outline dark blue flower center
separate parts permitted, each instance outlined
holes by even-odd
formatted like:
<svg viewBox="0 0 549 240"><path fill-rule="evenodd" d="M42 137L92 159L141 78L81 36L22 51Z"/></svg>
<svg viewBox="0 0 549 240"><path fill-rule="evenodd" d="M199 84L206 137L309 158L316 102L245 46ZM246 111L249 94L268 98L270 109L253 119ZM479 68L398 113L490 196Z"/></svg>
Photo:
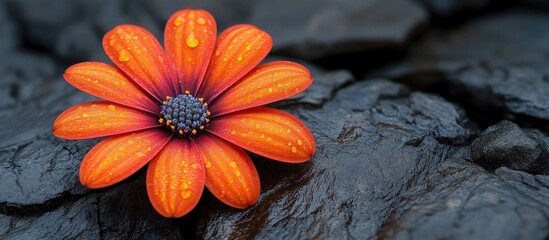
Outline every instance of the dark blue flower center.
<svg viewBox="0 0 549 240"><path fill-rule="evenodd" d="M209 118L210 113L208 110L207 103L205 103L203 98L197 98L191 95L188 90L183 94L176 97L171 97L167 96L161 107L160 117L159 122L165 126L169 130L177 134L182 137L189 137L198 133L206 127L209 122Z"/></svg>

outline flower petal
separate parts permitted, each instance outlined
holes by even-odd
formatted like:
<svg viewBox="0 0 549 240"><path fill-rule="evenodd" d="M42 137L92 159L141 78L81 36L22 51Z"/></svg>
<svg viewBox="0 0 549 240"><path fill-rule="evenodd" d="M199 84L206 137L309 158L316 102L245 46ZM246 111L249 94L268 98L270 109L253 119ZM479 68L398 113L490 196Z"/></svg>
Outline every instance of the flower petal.
<svg viewBox="0 0 549 240"><path fill-rule="evenodd" d="M210 104L212 113L214 116L253 107L260 106L293 96L305 90L312 82L312 77L306 68L296 63L281 61L264 64L257 67L240 80L233 85L217 98L214 103Z"/></svg>
<svg viewBox="0 0 549 240"><path fill-rule="evenodd" d="M119 25L105 35L103 39L103 47L108 57L134 81L146 91L159 100L164 99L166 95L173 96L179 93L176 89L178 86L175 69L173 65L168 59L164 51L159 43L151 33L141 27L130 25Z"/></svg>
<svg viewBox="0 0 549 240"><path fill-rule="evenodd" d="M189 90L195 95L198 86L204 77L206 71L215 46L217 29L215 20L210 13L204 10L199 10L185 9L177 12L170 17L165 29L165 47L168 58L175 64L178 74L178 78L180 82L181 92Z"/></svg>
<svg viewBox="0 0 549 240"><path fill-rule="evenodd" d="M200 151L206 170L206 185L211 192L221 201L230 206L242 209L254 205L258 200L260 193L260 183L258 174L250 158L246 152L224 140L210 134L203 134L195 140Z"/></svg>
<svg viewBox="0 0 549 240"><path fill-rule="evenodd" d="M159 103L153 100L154 99L125 75L122 71L117 68L107 64L98 62L84 62L72 66L65 71L64 77L70 84L84 92L97 97L124 105L157 114L160 110Z"/></svg>
<svg viewBox="0 0 549 240"><path fill-rule="evenodd" d="M229 114L213 119L208 130L226 140L254 153L273 159L285 162L293 163L304 162L311 158L315 150L315 140L311 133L303 123L293 116L285 112L270 108L262 107L257 107Z"/></svg>
<svg viewBox="0 0 549 240"><path fill-rule="evenodd" d="M272 48L272 40L270 35L263 31L251 25L241 24L229 28L220 34L217 41L214 53L211 60L203 82L200 86L198 96L204 97L208 101L213 101L214 98L246 74L253 68L259 64Z"/></svg>
<svg viewBox="0 0 549 240"><path fill-rule="evenodd" d="M147 176L147 190L150 201L156 210L164 217L180 217L191 211L197 204L203 192L205 180L205 176L203 162L194 144L187 139L178 139L174 138L152 159L148 167Z"/></svg>
<svg viewBox="0 0 549 240"><path fill-rule="evenodd" d="M86 139L113 135L123 133L131 132L148 128L159 126L158 119L153 115L143 111L110 102L105 101L103 102L92 102L80 104L72 107L68 109L58 116L53 125L53 132L55 136L67 139Z"/></svg>
<svg viewBox="0 0 549 240"><path fill-rule="evenodd" d="M150 129L141 131L107 138L91 149L84 158L80 167L80 182L85 186L89 188L100 188L109 186L117 183L125 179L137 171L150 161L164 146L172 136L166 132L158 129Z"/></svg>

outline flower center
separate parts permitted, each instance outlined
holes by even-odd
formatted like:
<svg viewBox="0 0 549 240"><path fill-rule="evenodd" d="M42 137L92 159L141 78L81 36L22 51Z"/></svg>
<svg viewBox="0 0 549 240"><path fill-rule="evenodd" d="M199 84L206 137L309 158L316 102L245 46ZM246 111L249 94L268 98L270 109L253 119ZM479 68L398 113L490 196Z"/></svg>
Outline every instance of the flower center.
<svg viewBox="0 0 549 240"><path fill-rule="evenodd" d="M182 137L189 137L198 133L206 127L210 120L209 119L210 112L208 110L207 103L205 103L203 98L197 98L191 95L189 91L185 91L185 94L182 94L176 97L167 96L161 107L160 117L159 122L172 132L177 134Z"/></svg>

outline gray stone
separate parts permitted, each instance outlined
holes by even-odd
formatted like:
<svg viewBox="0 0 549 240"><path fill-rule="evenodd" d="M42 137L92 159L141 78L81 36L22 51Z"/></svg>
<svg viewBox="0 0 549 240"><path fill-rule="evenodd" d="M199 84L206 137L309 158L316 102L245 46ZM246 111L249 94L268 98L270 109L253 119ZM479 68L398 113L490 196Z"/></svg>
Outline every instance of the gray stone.
<svg viewBox="0 0 549 240"><path fill-rule="evenodd" d="M402 62L370 74L370 76L383 77L405 82L415 87L423 89L431 89L452 98L465 106L471 116L482 122L486 122L490 125L503 119L509 119L530 126L540 127L547 130L547 124L549 120L549 88L547 67L549 63L549 34L544 29L549 16L540 13L514 10L475 20L454 31L432 33L411 50L410 57Z"/></svg>
<svg viewBox="0 0 549 240"><path fill-rule="evenodd" d="M518 172L503 168L497 169L494 175L477 166L465 163L461 160L449 159L439 164L437 169L421 184L414 186L403 196L386 223L380 230L378 237L382 239L423 239L427 238L440 239L535 239L539 240L546 239L549 234L549 226L548 222L549 208L548 200L549 194L549 176L533 176L523 172Z"/></svg>
<svg viewBox="0 0 549 240"><path fill-rule="evenodd" d="M491 171L503 166L515 170L523 171L535 174L538 173L549 174L549 153L546 148L545 143L531 136L525 131L515 124L509 121L503 121L486 129L471 145L471 158L473 162Z"/></svg>
<svg viewBox="0 0 549 240"><path fill-rule="evenodd" d="M251 18L251 22L264 29L274 37L274 49L307 59L315 59L327 56L382 48L403 46L411 32L422 23L426 21L426 12L414 2L407 0L344 0L340 1L322 0L313 0L297 1L285 0L283 1L261 1L254 10Z"/></svg>

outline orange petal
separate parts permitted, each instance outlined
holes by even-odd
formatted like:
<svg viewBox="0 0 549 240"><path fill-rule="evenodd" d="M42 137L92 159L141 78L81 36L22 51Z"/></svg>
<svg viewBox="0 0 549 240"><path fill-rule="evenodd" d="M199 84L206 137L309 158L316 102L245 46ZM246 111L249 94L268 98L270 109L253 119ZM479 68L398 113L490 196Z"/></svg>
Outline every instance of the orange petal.
<svg viewBox="0 0 549 240"><path fill-rule="evenodd" d="M214 53L211 60L203 82L200 87L198 96L204 97L208 101L212 101L215 97L242 77L258 64L259 64L272 48L272 39L267 33L251 25L241 24L229 28L220 34L217 41Z"/></svg>
<svg viewBox="0 0 549 240"><path fill-rule="evenodd" d="M167 143L171 137L167 132L159 129L151 129L122 135L110 137L99 143L89 151L82 161L80 168L80 182L85 186L89 188L100 188L109 186L117 183L125 179L137 171L150 161L163 147Z"/></svg>
<svg viewBox="0 0 549 240"><path fill-rule="evenodd" d="M150 95L145 92L137 85L125 75L122 71L117 68L104 63L96 62L84 62L72 66L65 71L64 77L70 84L84 92L97 97L124 105L157 114L160 110L160 103L153 100Z"/></svg>
<svg viewBox="0 0 549 240"><path fill-rule="evenodd" d="M240 148L235 146L224 140L210 134L203 134L195 140L200 151L206 170L206 185L211 192L220 200L226 204L233 207L242 209L254 205L258 200L260 193L260 183L258 174L253 163L247 153Z"/></svg>
<svg viewBox="0 0 549 240"><path fill-rule="evenodd" d="M151 161L148 167L147 176L147 190L150 201L156 210L164 217L180 217L191 211L197 204L200 199L204 188L205 176L203 162L196 148L193 143L186 139L172 139Z"/></svg>
<svg viewBox="0 0 549 240"><path fill-rule="evenodd" d="M196 89L202 80L206 71L215 46L217 29L215 20L210 13L204 10L199 10L186 9L177 12L170 17L165 29L165 46L167 55L170 60L175 63L182 92L189 90L196 95Z"/></svg>
<svg viewBox="0 0 549 240"><path fill-rule="evenodd" d="M134 81L146 91L159 100L163 99L167 96L174 96L179 93L176 89L178 86L175 69L173 65L168 59L164 51L159 43L151 33L141 27L130 25L119 25L105 35L103 39L103 47L108 57Z"/></svg>
<svg viewBox="0 0 549 240"><path fill-rule="evenodd" d="M260 106L293 96L305 90L312 82L312 77L306 68L296 63L290 62L279 61L262 65L257 67L240 80L233 85L217 98L214 103L210 104L214 116L253 107Z"/></svg>
<svg viewBox="0 0 549 240"><path fill-rule="evenodd" d="M92 102L80 104L72 107L68 109L58 116L53 125L53 132L55 136L67 139L86 139L107 136L135 131L158 126L158 118L153 115L143 111L110 102Z"/></svg>
<svg viewBox="0 0 549 240"><path fill-rule="evenodd" d="M315 140L311 133L303 123L293 116L285 112L270 108L262 107L257 107L229 114L213 119L210 124L209 131L223 138L228 141L257 154L273 159L285 162L293 163L304 162L311 158L315 150Z"/></svg>

